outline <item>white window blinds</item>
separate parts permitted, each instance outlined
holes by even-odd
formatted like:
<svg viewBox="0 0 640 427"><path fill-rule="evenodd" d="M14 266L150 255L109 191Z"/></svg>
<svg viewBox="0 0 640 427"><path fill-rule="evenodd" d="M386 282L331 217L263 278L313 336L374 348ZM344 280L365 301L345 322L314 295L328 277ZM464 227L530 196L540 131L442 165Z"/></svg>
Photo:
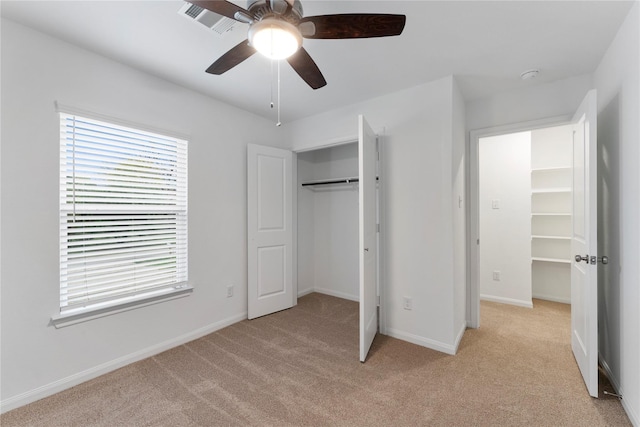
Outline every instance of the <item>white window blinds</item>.
<svg viewBox="0 0 640 427"><path fill-rule="evenodd" d="M60 306L61 312L87 308L98 308L158 296L186 286L187 278L187 142L182 140L72 115L60 113L61 142L60 173Z"/></svg>

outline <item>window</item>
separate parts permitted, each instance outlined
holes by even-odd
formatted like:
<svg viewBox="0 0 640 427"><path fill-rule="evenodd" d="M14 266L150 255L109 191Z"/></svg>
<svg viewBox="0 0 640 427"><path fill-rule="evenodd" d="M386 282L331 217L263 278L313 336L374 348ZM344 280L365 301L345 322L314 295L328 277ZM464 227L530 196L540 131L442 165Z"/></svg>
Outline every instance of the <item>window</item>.
<svg viewBox="0 0 640 427"><path fill-rule="evenodd" d="M94 312L143 303L176 294L190 288L187 284L187 141L60 112L60 306L61 318L79 313Z"/></svg>

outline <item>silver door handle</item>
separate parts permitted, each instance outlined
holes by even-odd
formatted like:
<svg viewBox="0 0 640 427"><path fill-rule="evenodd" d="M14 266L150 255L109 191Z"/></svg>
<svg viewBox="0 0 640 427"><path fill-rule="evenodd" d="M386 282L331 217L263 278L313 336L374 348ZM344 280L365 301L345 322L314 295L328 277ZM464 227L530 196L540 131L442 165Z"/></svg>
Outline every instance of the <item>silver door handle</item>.
<svg viewBox="0 0 640 427"><path fill-rule="evenodd" d="M601 257L591 256L590 259L590 263L591 265L595 265L599 262L600 262L604 265L608 264L608 257L605 256Z"/></svg>
<svg viewBox="0 0 640 427"><path fill-rule="evenodd" d="M587 263L589 263L589 256L587 255L583 256L579 255L575 255L575 261L579 263L579 262L584 261Z"/></svg>
<svg viewBox="0 0 640 427"><path fill-rule="evenodd" d="M369 250L369 248L364 248L364 250L368 252Z"/></svg>

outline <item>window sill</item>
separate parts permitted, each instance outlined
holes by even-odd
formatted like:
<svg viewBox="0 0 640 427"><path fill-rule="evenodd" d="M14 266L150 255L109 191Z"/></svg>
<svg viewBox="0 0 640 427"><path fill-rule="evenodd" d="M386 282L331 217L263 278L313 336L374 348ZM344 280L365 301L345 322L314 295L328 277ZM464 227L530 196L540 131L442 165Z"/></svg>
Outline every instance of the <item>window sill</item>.
<svg viewBox="0 0 640 427"><path fill-rule="evenodd" d="M83 308L68 311L51 317L50 325L52 325L57 329L99 318L163 302L189 296L193 291L193 287L188 286L176 289L172 289L162 294L150 296L140 296L138 298L116 303L106 306Z"/></svg>

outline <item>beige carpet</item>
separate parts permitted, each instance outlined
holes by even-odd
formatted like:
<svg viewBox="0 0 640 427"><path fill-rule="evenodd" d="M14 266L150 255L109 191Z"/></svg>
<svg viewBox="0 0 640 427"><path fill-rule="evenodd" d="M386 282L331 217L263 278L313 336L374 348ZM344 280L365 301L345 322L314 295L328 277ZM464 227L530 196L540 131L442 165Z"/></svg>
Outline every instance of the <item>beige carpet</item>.
<svg viewBox="0 0 640 427"><path fill-rule="evenodd" d="M589 398L569 346L569 309L566 305L535 300L534 310L491 303L482 303L482 328L465 332L458 355L450 356L388 337L378 335L366 364L358 363L358 303L318 294L311 294L300 299L297 307L252 321L244 321L156 356L131 365L58 394L7 413L0 417L1 426L214 426L222 425L325 426L353 425L368 426L482 426L571 426L630 425L619 401L613 397Z"/></svg>

